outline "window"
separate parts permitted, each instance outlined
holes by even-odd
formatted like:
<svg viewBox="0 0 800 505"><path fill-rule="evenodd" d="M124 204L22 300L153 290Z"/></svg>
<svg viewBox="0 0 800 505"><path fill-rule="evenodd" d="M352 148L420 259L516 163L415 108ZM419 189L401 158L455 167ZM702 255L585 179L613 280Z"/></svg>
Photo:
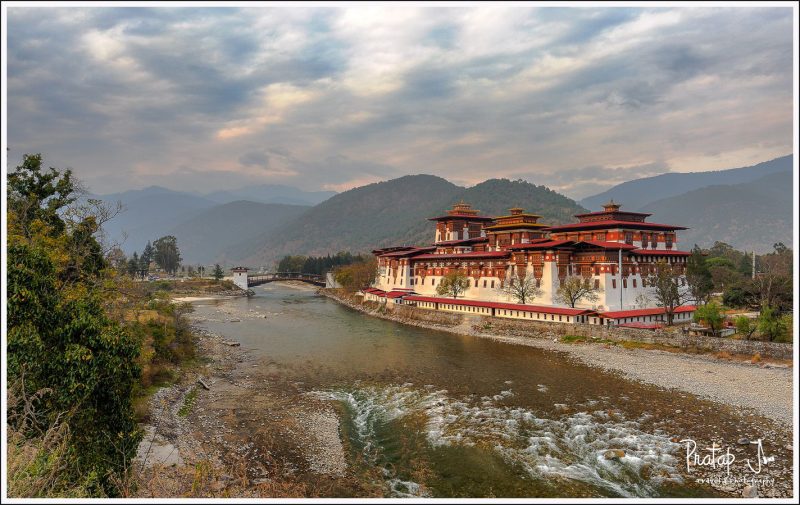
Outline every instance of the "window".
<svg viewBox="0 0 800 505"><path fill-rule="evenodd" d="M637 280L635 279L633 279L633 288L637 288Z"/></svg>
<svg viewBox="0 0 800 505"><path fill-rule="evenodd" d="M495 282L493 279L491 282L491 288L494 288L495 286Z"/></svg>
<svg viewBox="0 0 800 505"><path fill-rule="evenodd" d="M612 279L612 288L615 289L616 289L617 285L616 287L616 279Z"/></svg>
<svg viewBox="0 0 800 505"><path fill-rule="evenodd" d="M486 288L487 286L487 282L485 279L483 282L483 287Z"/></svg>
<svg viewBox="0 0 800 505"><path fill-rule="evenodd" d="M627 289L627 279L623 279L623 288Z"/></svg>
<svg viewBox="0 0 800 505"><path fill-rule="evenodd" d="M599 279L595 279L594 282L594 287L595 289L599 289Z"/></svg>
<svg viewBox="0 0 800 505"><path fill-rule="evenodd" d="M633 233L631 232L625 232L625 243L630 244L632 244L633 240Z"/></svg>

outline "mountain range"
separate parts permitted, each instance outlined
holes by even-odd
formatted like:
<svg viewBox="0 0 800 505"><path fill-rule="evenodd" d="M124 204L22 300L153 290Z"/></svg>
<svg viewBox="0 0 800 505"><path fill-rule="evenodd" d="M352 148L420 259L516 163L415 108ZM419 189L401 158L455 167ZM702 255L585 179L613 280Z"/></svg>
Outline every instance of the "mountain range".
<svg viewBox="0 0 800 505"><path fill-rule="evenodd" d="M615 186L601 193L583 199L579 202L585 207L592 209L596 209L611 199L625 204L627 210L639 210L652 202L681 194L712 185L730 185L751 182L772 173L792 170L793 157L788 155L751 166L725 170L701 172L688 172L684 173L674 172L628 181Z"/></svg>
<svg viewBox="0 0 800 505"><path fill-rule="evenodd" d="M574 214L597 210L611 197L627 210L652 213L651 221L690 227L679 235L681 249L689 249L696 243L706 248L718 240L746 250L769 251L775 242L792 243L792 155L748 167L704 173L671 173L630 181L578 202L545 187L521 180L491 179L467 188L433 175L411 175L358 187L341 193L304 191L290 186L264 185L197 195L154 186L110 195L92 195L106 201L120 201L127 210L106 225L110 238L118 241L127 236L122 247L129 254L142 250L146 242L168 234L176 235L185 263L242 264L269 268L285 254L323 255L340 251L363 252L390 245L420 245L432 242L433 227L428 218L440 215L459 201L466 201L485 215L502 215L515 205L542 216L542 223L557 224L575 222Z"/></svg>

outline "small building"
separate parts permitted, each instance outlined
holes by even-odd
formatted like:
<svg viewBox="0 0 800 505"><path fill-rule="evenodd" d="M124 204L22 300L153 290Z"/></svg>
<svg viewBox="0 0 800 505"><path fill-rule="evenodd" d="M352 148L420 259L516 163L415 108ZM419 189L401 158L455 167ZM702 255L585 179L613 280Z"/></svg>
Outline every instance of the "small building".
<svg viewBox="0 0 800 505"><path fill-rule="evenodd" d="M604 312L590 318L590 323L611 326L624 326L631 323L648 324L666 324L667 320L666 311L662 306L655 308L650 308L620 311ZM675 309L673 313L673 323L685 323L691 321L696 310L696 306L682 306Z"/></svg>
<svg viewBox="0 0 800 505"><path fill-rule="evenodd" d="M231 271L233 274L233 281L236 286L244 290L249 289L248 278L248 274L249 268L241 266L238 266L231 269Z"/></svg>
<svg viewBox="0 0 800 505"><path fill-rule="evenodd" d="M569 323L586 323L588 318L594 311L587 309L576 309L570 308L493 302L465 299L459 299L413 295L405 296L406 304L428 309L504 318Z"/></svg>

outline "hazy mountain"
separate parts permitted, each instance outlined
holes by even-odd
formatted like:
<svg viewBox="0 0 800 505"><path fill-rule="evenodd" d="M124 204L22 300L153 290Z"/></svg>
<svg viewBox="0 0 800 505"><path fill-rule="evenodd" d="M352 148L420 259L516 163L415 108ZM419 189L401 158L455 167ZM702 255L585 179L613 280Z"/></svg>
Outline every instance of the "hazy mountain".
<svg viewBox="0 0 800 505"><path fill-rule="evenodd" d="M793 157L789 155L747 167L707 172L669 173L625 182L599 194L588 197L580 201L581 205L593 211L600 210L601 205L613 198L618 203L623 204L623 209L633 211L640 210L646 205L652 202L712 185L727 185L743 183L753 181L771 173L781 172L792 169Z"/></svg>
<svg viewBox="0 0 800 505"><path fill-rule="evenodd" d="M510 208L516 206L524 208L527 212L542 215L540 222L548 224L563 224L576 221L573 215L587 211L573 200L544 186L538 186L522 180L512 181L505 179L492 179L463 190L448 202L444 202L442 209L450 208L455 203L462 199L485 215L494 216L507 215Z"/></svg>
<svg viewBox="0 0 800 505"><path fill-rule="evenodd" d="M469 188L459 187L441 178L429 175L413 175L360 187L341 193L314 207L295 220L264 236L260 249L244 259L245 263L258 266L267 265L286 254L306 254L319 255L345 250L360 252L391 245L427 245L433 241L434 225L428 218L441 215L455 203L463 199L486 215L505 215L509 207L518 205L544 216L543 222L560 223L571 221L571 215L585 210L573 201L542 186L536 186L526 182L493 179Z"/></svg>
<svg viewBox="0 0 800 505"><path fill-rule="evenodd" d="M771 251L773 243L782 242L788 245L792 243L793 231L793 184L791 171L783 171L764 176L754 181L731 185L716 185L698 189L676 196L659 200L645 206L642 210L653 213L652 222L686 225L691 228L679 234L679 248L688 250L696 243L702 247L712 246L715 240L725 242L739 249L761 252Z"/></svg>
<svg viewBox="0 0 800 505"><path fill-rule="evenodd" d="M268 184L263 185L250 186L232 190L222 190L206 194L205 198L218 203L227 203L242 200L264 203L277 203L299 205L315 205L324 201L337 193L332 191L305 191L291 186Z"/></svg>
<svg viewBox="0 0 800 505"><path fill-rule="evenodd" d="M174 226L204 210L213 207L216 203L205 198L156 186L152 186L147 188L106 195L91 195L92 198L97 198L109 203L120 202L124 205L124 211L104 225L110 240L121 242L123 250L130 254L134 251L141 251L148 240L152 241L166 234Z"/></svg>
<svg viewBox="0 0 800 505"><path fill-rule="evenodd" d="M235 251L238 243L250 241L254 236L259 236L270 232L281 225L297 217L311 207L305 206L278 204L268 204L246 201L236 201L209 208L169 230L169 234L175 235L185 264L199 263L228 262L230 249Z"/></svg>

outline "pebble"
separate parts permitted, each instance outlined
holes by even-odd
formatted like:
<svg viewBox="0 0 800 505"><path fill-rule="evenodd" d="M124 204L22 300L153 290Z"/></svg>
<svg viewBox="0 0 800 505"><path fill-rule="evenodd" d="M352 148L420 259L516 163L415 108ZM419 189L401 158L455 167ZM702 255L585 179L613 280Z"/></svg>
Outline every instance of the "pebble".
<svg viewBox="0 0 800 505"><path fill-rule="evenodd" d="M756 487L751 485L747 485L743 488L742 495L745 498L756 498L758 497L758 493Z"/></svg>

